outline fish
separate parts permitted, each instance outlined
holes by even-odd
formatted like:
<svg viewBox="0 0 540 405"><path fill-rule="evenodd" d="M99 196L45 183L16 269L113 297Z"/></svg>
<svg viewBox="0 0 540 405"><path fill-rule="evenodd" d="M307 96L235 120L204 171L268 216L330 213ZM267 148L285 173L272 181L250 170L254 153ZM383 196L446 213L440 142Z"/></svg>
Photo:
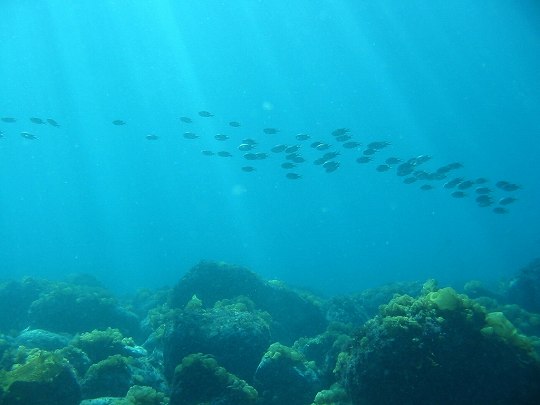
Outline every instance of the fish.
<svg viewBox="0 0 540 405"><path fill-rule="evenodd" d="M330 145L325 143L320 143L319 145L314 148L320 151L326 150L330 148Z"/></svg>
<svg viewBox="0 0 540 405"><path fill-rule="evenodd" d="M293 160L298 157L299 157L301 156L297 153L290 153L292 154L288 154L284 157L288 160Z"/></svg>
<svg viewBox="0 0 540 405"><path fill-rule="evenodd" d="M276 145L270 149L274 153L280 153L286 150L287 146L288 145L281 144L277 145Z"/></svg>
<svg viewBox="0 0 540 405"><path fill-rule="evenodd" d="M290 159L291 160L296 163L304 163L306 161L302 156L298 155Z"/></svg>
<svg viewBox="0 0 540 405"><path fill-rule="evenodd" d="M332 152L328 152L323 155L322 158L326 160L330 160L340 155L340 152L334 151Z"/></svg>
<svg viewBox="0 0 540 405"><path fill-rule="evenodd" d="M361 143L354 141L348 141L350 142L346 142L342 145L344 148L351 149L359 147L361 144Z"/></svg>
<svg viewBox="0 0 540 405"><path fill-rule="evenodd" d="M311 144L310 146L315 149L317 149L317 147L323 144L323 143L319 141L316 141L312 143Z"/></svg>
<svg viewBox="0 0 540 405"><path fill-rule="evenodd" d="M417 181L417 178L415 177L407 177L403 179L403 183L407 184L411 184Z"/></svg>
<svg viewBox="0 0 540 405"><path fill-rule="evenodd" d="M10 117L2 117L1 120L2 122L9 123L15 123L17 121L16 118Z"/></svg>
<svg viewBox="0 0 540 405"><path fill-rule="evenodd" d="M60 127L60 126L57 121L53 120L55 119L48 118L47 120L46 118L46 122L50 125L54 127Z"/></svg>
<svg viewBox="0 0 540 405"><path fill-rule="evenodd" d="M157 135L153 134L149 134L144 137L148 140L156 140L160 138Z"/></svg>
<svg viewBox="0 0 540 405"><path fill-rule="evenodd" d="M125 121L118 119L117 120L113 120L112 123L113 125L120 126L125 125L126 123Z"/></svg>
<svg viewBox="0 0 540 405"><path fill-rule="evenodd" d="M263 131L266 134L273 135L271 134L276 134L281 131L278 130L280 129L274 128L264 128Z"/></svg>
<svg viewBox="0 0 540 405"><path fill-rule="evenodd" d="M212 151L208 150L202 150L201 153L206 156L212 156L216 154Z"/></svg>
<svg viewBox="0 0 540 405"><path fill-rule="evenodd" d="M393 165L398 164L402 162L402 160L396 157L390 157L385 160L385 163L389 165Z"/></svg>
<svg viewBox="0 0 540 405"><path fill-rule="evenodd" d="M229 139L229 136L222 134L218 134L214 136L215 139L219 141L224 141Z"/></svg>
<svg viewBox="0 0 540 405"><path fill-rule="evenodd" d="M473 186L474 184L475 183L471 180L466 180L458 184L457 188L461 190L464 190L469 188Z"/></svg>
<svg viewBox="0 0 540 405"><path fill-rule="evenodd" d="M257 171L255 170L257 169L252 166L244 166L240 169L243 171L246 172L250 172Z"/></svg>
<svg viewBox="0 0 540 405"><path fill-rule="evenodd" d="M32 123L41 125L46 123L45 122L43 119L35 117L31 117L30 120Z"/></svg>
<svg viewBox="0 0 540 405"><path fill-rule="evenodd" d="M296 139L300 141L304 141L310 139L310 137L309 135L304 133L300 133L295 136Z"/></svg>
<svg viewBox="0 0 540 405"><path fill-rule="evenodd" d="M283 162L281 165L282 168L286 169L290 169L296 167L296 164L289 162Z"/></svg>
<svg viewBox="0 0 540 405"><path fill-rule="evenodd" d="M314 164L317 165L321 165L325 163L328 159L327 160L324 156L322 157L321 157L313 161Z"/></svg>
<svg viewBox="0 0 540 405"><path fill-rule="evenodd" d="M467 194L463 191L459 190L451 193L451 196L455 198L463 198L467 196Z"/></svg>
<svg viewBox="0 0 540 405"><path fill-rule="evenodd" d="M181 116L183 117L180 117L180 120L185 123L191 123L194 121L190 118L185 116Z"/></svg>
<svg viewBox="0 0 540 405"><path fill-rule="evenodd" d="M339 162L335 161L327 161L322 165L326 172L328 173L333 172L339 168L340 164Z"/></svg>
<svg viewBox="0 0 540 405"><path fill-rule="evenodd" d="M497 202L501 205L508 205L518 200L516 199L518 198L510 197L503 197Z"/></svg>
<svg viewBox="0 0 540 405"><path fill-rule="evenodd" d="M370 156L361 156L356 159L356 162L362 164L368 163L373 160L372 159Z"/></svg>
<svg viewBox="0 0 540 405"><path fill-rule="evenodd" d="M241 126L241 124L239 122L235 121L230 121L229 124L229 126L234 127L236 128Z"/></svg>
<svg viewBox="0 0 540 405"><path fill-rule="evenodd" d="M377 151L377 150L372 148L368 148L363 151L363 155L370 156L376 153Z"/></svg>
<svg viewBox="0 0 540 405"><path fill-rule="evenodd" d="M348 135L342 135L335 138L337 142L344 142L349 140L352 139L352 136L347 134Z"/></svg>
<svg viewBox="0 0 540 405"><path fill-rule="evenodd" d="M28 132L21 132L20 135L26 139L33 140L39 139L35 135Z"/></svg>
<svg viewBox="0 0 540 405"><path fill-rule="evenodd" d="M479 187L474 191L478 194L488 194L492 192L492 190L488 187ZM475 184L477 184L476 181Z"/></svg>
<svg viewBox="0 0 540 405"><path fill-rule="evenodd" d="M397 172L395 173L399 176L406 176L412 174L414 171L414 165L408 162L404 162L397 167Z"/></svg>
<svg viewBox="0 0 540 405"><path fill-rule="evenodd" d="M478 185L487 183L488 181L487 179L483 177L480 177L474 180L475 184L477 184Z"/></svg>
<svg viewBox="0 0 540 405"><path fill-rule="evenodd" d="M488 195L482 194L484 195L479 195L475 200L480 207L487 207L493 204L493 199Z"/></svg>
<svg viewBox="0 0 540 405"><path fill-rule="evenodd" d="M391 167L389 165L385 164L381 164L377 166L376 169L379 172L384 172L388 171Z"/></svg>
<svg viewBox="0 0 540 405"><path fill-rule="evenodd" d="M287 178L293 180L300 179L302 177L301 175L297 173L290 172L286 174L286 176Z"/></svg>
<svg viewBox="0 0 540 405"><path fill-rule="evenodd" d="M200 137L196 134L192 132L185 132L183 135L184 138L187 139L196 139Z"/></svg>
<svg viewBox="0 0 540 405"><path fill-rule="evenodd" d="M376 141L368 144L367 147L369 149L379 150L391 145L391 143L386 141Z"/></svg>
<svg viewBox="0 0 540 405"><path fill-rule="evenodd" d="M217 152L217 155L221 157L232 157L232 154L230 152L226 151L221 151Z"/></svg>
<svg viewBox="0 0 540 405"><path fill-rule="evenodd" d="M242 143L247 144L253 145L257 145L257 141L251 138L246 138L242 140Z"/></svg>
<svg viewBox="0 0 540 405"><path fill-rule="evenodd" d="M447 189L455 188L457 185L463 181L464 181L464 178L462 177L457 177L445 183L443 187Z"/></svg>
<svg viewBox="0 0 540 405"><path fill-rule="evenodd" d="M252 144L243 143L238 146L238 149L241 151L249 151L255 148L256 146Z"/></svg>
<svg viewBox="0 0 540 405"><path fill-rule="evenodd" d="M506 191L510 192L515 191L521 188L522 187L518 185L513 183L508 183L504 185L503 190Z"/></svg>
<svg viewBox="0 0 540 405"><path fill-rule="evenodd" d="M424 191L432 190L435 187L430 184L424 184L419 188Z"/></svg>
<svg viewBox="0 0 540 405"><path fill-rule="evenodd" d="M253 153L247 153L243 155L244 158L248 160L258 160L257 154Z"/></svg>
<svg viewBox="0 0 540 405"><path fill-rule="evenodd" d="M507 208L498 206L493 208L493 212L497 214L507 214L509 212Z"/></svg>
<svg viewBox="0 0 540 405"><path fill-rule="evenodd" d="M298 152L300 150L301 146L299 145L292 145L294 146L290 146L285 149L285 153L289 154Z"/></svg>
<svg viewBox="0 0 540 405"><path fill-rule="evenodd" d="M202 117L215 117L213 116L215 115L210 112L203 110L198 112L198 115Z"/></svg>
<svg viewBox="0 0 540 405"><path fill-rule="evenodd" d="M331 132L332 136L336 136L334 137L341 136L346 134L351 131L347 128L338 128Z"/></svg>
<svg viewBox="0 0 540 405"><path fill-rule="evenodd" d="M257 160L263 160L267 158L268 156L268 154L263 152L257 152L259 153L255 153L256 159Z"/></svg>

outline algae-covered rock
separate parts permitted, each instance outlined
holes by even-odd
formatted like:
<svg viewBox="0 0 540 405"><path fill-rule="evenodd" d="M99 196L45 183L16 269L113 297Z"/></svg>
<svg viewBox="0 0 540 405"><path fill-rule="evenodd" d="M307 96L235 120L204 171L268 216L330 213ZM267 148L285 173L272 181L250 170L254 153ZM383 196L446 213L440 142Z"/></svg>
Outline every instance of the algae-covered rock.
<svg viewBox="0 0 540 405"><path fill-rule="evenodd" d="M84 398L93 398L109 396L118 397L122 397L126 395L131 386L135 385L148 386L162 392L166 390L166 386L164 378L161 371L157 369L145 359L137 359L130 357L126 357L119 355L114 355L90 366L82 381L82 390Z"/></svg>
<svg viewBox="0 0 540 405"><path fill-rule="evenodd" d="M0 283L0 332L8 333L14 330L19 331L27 327L29 322L28 317L28 311L32 302L36 300L47 287L49 283L44 281L31 278L26 278L21 281L8 281Z"/></svg>
<svg viewBox="0 0 540 405"><path fill-rule="evenodd" d="M540 399L540 365L533 355L532 350L516 337L515 328L498 314L490 315L481 307L466 296L449 289L438 290L428 287L420 297L398 296L382 307L378 315L366 323L356 338L352 350L341 355L336 369L354 404L420 404L499 403L503 404L534 403Z"/></svg>
<svg viewBox="0 0 540 405"><path fill-rule="evenodd" d="M241 296L249 298L258 309L268 312L273 317L272 332L274 340L290 344L300 337L317 335L325 330L327 324L320 300L309 294L295 291L278 282L266 281L251 271L243 267L219 262L201 262L190 270L173 289L170 299L170 306L177 308L182 308L196 295L208 309L212 307L218 301L225 299L231 299Z"/></svg>
<svg viewBox="0 0 540 405"><path fill-rule="evenodd" d="M170 405L190 405L209 404L232 405L253 405L257 404L258 395L256 390L243 380L228 372L225 368L221 367L215 359L210 356L199 353L185 357L180 364L176 367L171 388Z"/></svg>
<svg viewBox="0 0 540 405"><path fill-rule="evenodd" d="M106 396L122 397L126 394L133 383L132 374L130 366L131 359L119 355L115 355L92 365L88 370L82 382L82 390L84 398L94 398Z"/></svg>
<svg viewBox="0 0 540 405"><path fill-rule="evenodd" d="M276 405L285 403L289 405L303 405L311 403L319 390L322 389L322 382L319 377L315 363L308 361L302 353L279 343L275 343L270 346L268 350L264 355L259 365L255 374L255 386L260 393L263 405Z"/></svg>
<svg viewBox="0 0 540 405"><path fill-rule="evenodd" d="M104 330L95 330L78 335L72 342L72 345L84 351L94 363L98 362L105 359L110 356L117 354L125 356L142 357L147 353L142 347L136 346L132 338L124 336L119 329L113 328L108 328Z"/></svg>
<svg viewBox="0 0 540 405"><path fill-rule="evenodd" d="M507 299L511 302L519 305L528 311L538 313L540 313L540 258L537 258L520 270L516 276L509 283L506 295Z"/></svg>
<svg viewBox="0 0 540 405"><path fill-rule="evenodd" d="M15 343L30 349L35 348L51 351L61 349L68 346L70 338L62 334L59 334L41 329L26 329L17 336Z"/></svg>
<svg viewBox="0 0 540 405"><path fill-rule="evenodd" d="M346 391L342 386L338 384L333 384L329 389L320 391L316 395L312 405L352 405Z"/></svg>
<svg viewBox="0 0 540 405"><path fill-rule="evenodd" d="M181 362L183 358L193 353L201 353L213 355L218 362L231 372L243 379L250 381L264 352L270 343L270 331L267 314L258 311L245 304L245 299L239 302L217 303L215 307L211 309L194 308L190 304L186 310L179 312L174 324L166 335L164 341L164 363L166 376L170 379L177 364Z"/></svg>
<svg viewBox="0 0 540 405"><path fill-rule="evenodd" d="M79 404L81 397L81 390L71 367L60 354L36 350L27 357L26 362L17 366L10 371L0 372L0 386L4 394L1 403L3 405L74 405Z"/></svg>
<svg viewBox="0 0 540 405"><path fill-rule="evenodd" d="M47 291L43 291L37 299L32 302L29 309L29 321L32 328L38 328L59 333L78 333L110 327L118 328L129 336L137 336L139 332L139 322L136 316L125 309L105 290L101 288L63 283L54 283Z"/></svg>

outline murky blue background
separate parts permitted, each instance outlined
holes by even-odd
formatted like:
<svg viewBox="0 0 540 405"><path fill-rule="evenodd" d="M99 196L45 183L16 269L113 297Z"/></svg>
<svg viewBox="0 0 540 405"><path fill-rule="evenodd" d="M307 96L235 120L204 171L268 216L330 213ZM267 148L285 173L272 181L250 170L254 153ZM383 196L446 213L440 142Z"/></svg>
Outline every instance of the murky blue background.
<svg viewBox="0 0 540 405"><path fill-rule="evenodd" d="M0 262L0 278L19 278L25 275L58 278L73 272L89 272L120 291L171 284L200 259L222 260L247 266L264 276L330 293L362 289L388 281L436 278L447 284L475 278L494 281L508 276L540 254L540 188L538 164L540 153L540 9L536 1L293 1L118 1L4 0L0 2L0 117L17 117L17 124L0 122ZM376 156L377 163L390 156L407 158L422 154L433 155L425 170L459 160L466 167L455 173L468 178L486 177L492 182L505 179L524 186L507 216L476 207L473 197L457 201L437 181L435 189L425 193L416 185L404 185L394 172L378 173L374 164L360 165L354 161L361 152L334 147L342 152L340 169L328 175L310 162L319 155L306 144L302 150L309 162L297 169L303 179L288 181L276 155L255 164L258 171L244 174L239 168L246 163L236 147L245 136L260 140L259 152L279 143L294 143L294 134L306 131L315 140L331 141L330 131L347 126L357 141L389 140L393 145ZM233 158L202 157L201 149L231 150ZM29 117L55 118L62 127L31 124ZM195 141L181 138L188 129L202 135ZM212 136L220 131L233 139L220 144ZM36 133L37 141L22 139L20 131ZM280 128L276 136L262 133L264 127ZM203 109L216 115L206 120L196 114ZM194 118L193 125L181 124L180 115ZM226 125L232 119L243 125L236 129ZM126 126L111 125L114 119L126 120ZM144 138L150 133L161 137L155 142Z"/></svg>

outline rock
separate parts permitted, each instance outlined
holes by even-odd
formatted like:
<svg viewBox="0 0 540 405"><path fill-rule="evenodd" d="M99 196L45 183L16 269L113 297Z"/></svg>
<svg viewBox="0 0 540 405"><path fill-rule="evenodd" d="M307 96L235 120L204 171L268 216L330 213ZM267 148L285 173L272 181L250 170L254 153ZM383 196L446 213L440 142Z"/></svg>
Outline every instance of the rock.
<svg viewBox="0 0 540 405"><path fill-rule="evenodd" d="M5 405L78 405L81 399L80 387L70 366L59 354L42 351L36 351L29 357L25 363L10 371L0 374L0 386L4 394L0 404Z"/></svg>
<svg viewBox="0 0 540 405"><path fill-rule="evenodd" d="M214 262L201 262L187 273L174 288L171 294L170 303L171 307L183 308L194 294L203 302L206 307L212 307L216 301L244 296L252 300L257 308L267 312L272 316L272 339L291 344L300 337L307 336L313 336L323 332L327 325L321 306L316 297L291 290L279 282L267 282L254 273L243 267Z"/></svg>
<svg viewBox="0 0 540 405"><path fill-rule="evenodd" d="M26 330L20 333L18 337L14 340L16 344L30 349L33 348L37 348L45 350L52 351L68 346L70 338L66 336L41 329L34 329L32 330Z"/></svg>
<svg viewBox="0 0 540 405"><path fill-rule="evenodd" d="M251 310L241 303L231 303L223 305L217 305L213 309L191 308L182 311L175 321L174 325L167 333L164 340L164 357L165 375L170 379L176 366L180 363L185 356L194 353L202 353L211 355L228 370L243 379L250 381L264 352L270 343L270 329L267 321L260 311Z"/></svg>
<svg viewBox="0 0 540 405"><path fill-rule="evenodd" d="M301 353L278 343L274 343L270 347L262 359L256 371L254 385L262 397L262 403L266 405L278 405L282 404L293 405L303 405L312 403L316 395L323 387L316 370L314 363L308 362Z"/></svg>

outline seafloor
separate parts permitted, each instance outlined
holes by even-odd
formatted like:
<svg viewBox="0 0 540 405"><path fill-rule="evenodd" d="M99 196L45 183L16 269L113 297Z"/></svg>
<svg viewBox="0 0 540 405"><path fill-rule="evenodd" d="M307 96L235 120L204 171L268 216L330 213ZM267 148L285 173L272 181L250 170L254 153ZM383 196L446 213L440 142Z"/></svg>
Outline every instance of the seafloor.
<svg viewBox="0 0 540 405"><path fill-rule="evenodd" d="M31 278L0 283L0 405L23 404L145 404L281 405L380 404L539 404L540 396L540 260L532 262L494 290L472 280L459 292L449 287L440 288L433 279L423 283L397 283L344 296L329 298L292 288L279 281L265 280L246 268L223 263L202 262L190 270L172 289L143 290L130 297L116 297L90 275L76 275L62 282Z"/></svg>

